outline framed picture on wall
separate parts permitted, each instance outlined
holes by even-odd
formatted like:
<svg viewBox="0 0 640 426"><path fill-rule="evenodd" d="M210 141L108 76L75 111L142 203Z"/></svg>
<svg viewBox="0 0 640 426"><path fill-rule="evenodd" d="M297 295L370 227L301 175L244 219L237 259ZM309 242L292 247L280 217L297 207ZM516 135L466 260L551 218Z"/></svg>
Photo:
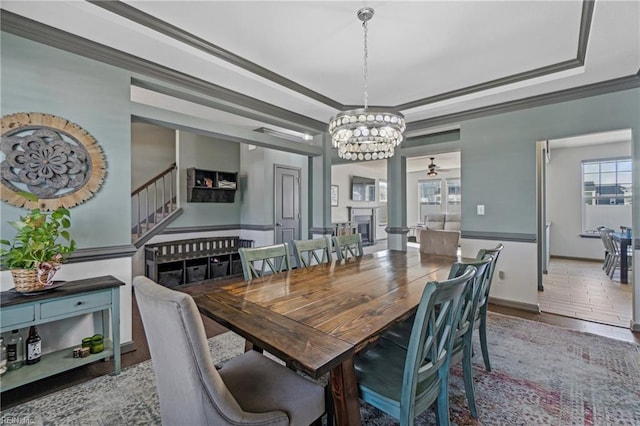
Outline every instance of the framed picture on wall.
<svg viewBox="0 0 640 426"><path fill-rule="evenodd" d="M331 185L331 191L330 195L331 199L331 206L333 207L337 207L338 205L339 190L339 186L337 185Z"/></svg>

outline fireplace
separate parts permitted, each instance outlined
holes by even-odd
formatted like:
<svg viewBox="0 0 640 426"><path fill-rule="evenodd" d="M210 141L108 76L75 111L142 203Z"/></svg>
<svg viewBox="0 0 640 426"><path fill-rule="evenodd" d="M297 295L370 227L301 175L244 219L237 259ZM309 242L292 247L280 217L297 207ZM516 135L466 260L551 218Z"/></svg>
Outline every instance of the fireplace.
<svg viewBox="0 0 640 426"><path fill-rule="evenodd" d="M371 236L372 236L372 216L354 216L354 221L356 226L357 232L361 234L363 245L373 244Z"/></svg>
<svg viewBox="0 0 640 426"><path fill-rule="evenodd" d="M353 224L357 232L361 234L363 245L373 245L376 241L376 231L375 227L376 219L376 207L364 208L354 207L348 206L350 220Z"/></svg>

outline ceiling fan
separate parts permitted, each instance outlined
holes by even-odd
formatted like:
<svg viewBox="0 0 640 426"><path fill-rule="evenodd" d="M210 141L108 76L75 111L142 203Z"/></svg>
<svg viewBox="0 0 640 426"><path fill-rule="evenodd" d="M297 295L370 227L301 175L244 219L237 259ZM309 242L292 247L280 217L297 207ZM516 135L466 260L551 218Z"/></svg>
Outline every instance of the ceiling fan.
<svg viewBox="0 0 640 426"><path fill-rule="evenodd" d="M428 166L429 172L428 170L427 176L437 176L438 174L435 170L437 166L434 162L434 157L430 157L431 162Z"/></svg>

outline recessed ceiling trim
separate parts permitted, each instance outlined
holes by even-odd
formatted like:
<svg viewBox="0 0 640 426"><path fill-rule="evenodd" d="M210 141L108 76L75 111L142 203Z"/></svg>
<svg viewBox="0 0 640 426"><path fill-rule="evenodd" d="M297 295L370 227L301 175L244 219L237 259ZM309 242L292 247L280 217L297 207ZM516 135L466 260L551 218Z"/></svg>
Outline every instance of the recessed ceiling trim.
<svg viewBox="0 0 640 426"><path fill-rule="evenodd" d="M576 59L569 60L516 74L485 82L418 100L398 105L392 108L397 110L404 111L415 108L483 91L512 84L551 74L560 72L579 67L583 65Z"/></svg>
<svg viewBox="0 0 640 426"><path fill-rule="evenodd" d="M307 88L285 77L196 36L142 11L119 1L107 1L85 0L90 3L172 38L232 64L284 87L338 110L353 109L354 106L344 105L328 97ZM384 107L403 111L423 106L528 80L584 66L594 10L595 0L583 0L582 6L576 58L563 61L531 70L451 91L393 106Z"/></svg>
<svg viewBox="0 0 640 426"><path fill-rule="evenodd" d="M40 43L133 72L180 86L225 101L289 122L293 122L320 131L327 131L327 124L311 118L240 93L141 58L95 42L2 9L0 13L0 25L3 31Z"/></svg>
<svg viewBox="0 0 640 426"><path fill-rule="evenodd" d="M412 132L436 126L441 126L466 120L532 108L545 105L574 100L610 93L620 91L632 89L640 87L640 74L633 75L573 88L502 103L446 115L411 122L407 124L406 132Z"/></svg>
<svg viewBox="0 0 640 426"><path fill-rule="evenodd" d="M344 109L342 104L330 98L312 90L298 83L246 59L197 36L120 1L86 0L87 2L141 25L216 57L284 87L335 109Z"/></svg>
<svg viewBox="0 0 640 426"><path fill-rule="evenodd" d="M545 66L535 69L489 81L429 97L420 99L395 106L394 109L402 111L423 106L430 104L495 88L564 71L583 66L585 60L594 9L594 4L595 0L584 0L582 6L581 17L576 58Z"/></svg>
<svg viewBox="0 0 640 426"><path fill-rule="evenodd" d="M271 116L262 114L258 111L242 108L234 104L213 99L208 99L179 90L133 77L131 81L132 86L141 88L194 103L211 108L265 123L280 127L285 127L299 132L306 133L308 132L315 133L319 132L318 128L301 125L298 121L284 120ZM322 131L326 131L326 124L322 127Z"/></svg>
<svg viewBox="0 0 640 426"><path fill-rule="evenodd" d="M593 17L595 2L595 0L584 0L582 8L581 20L579 32L577 54L576 59L583 64L585 63L589 37L591 29L591 25Z"/></svg>

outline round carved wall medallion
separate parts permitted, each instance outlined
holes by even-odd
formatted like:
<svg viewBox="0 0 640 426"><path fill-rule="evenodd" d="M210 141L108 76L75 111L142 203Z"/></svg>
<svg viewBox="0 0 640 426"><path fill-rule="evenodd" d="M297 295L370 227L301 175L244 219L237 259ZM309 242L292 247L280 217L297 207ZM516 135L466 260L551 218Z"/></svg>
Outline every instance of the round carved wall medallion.
<svg viewBox="0 0 640 426"><path fill-rule="evenodd" d="M48 114L31 112L33 113L19 113L3 116L1 120L1 131L0 150L4 157L0 163L0 181L2 188L1 199L15 206L31 209L54 210L60 206L71 208L91 198L101 188L106 172L106 162L101 148L93 137L78 125L63 118ZM31 201L22 196L19 192L31 192L39 198L38 202Z"/></svg>

